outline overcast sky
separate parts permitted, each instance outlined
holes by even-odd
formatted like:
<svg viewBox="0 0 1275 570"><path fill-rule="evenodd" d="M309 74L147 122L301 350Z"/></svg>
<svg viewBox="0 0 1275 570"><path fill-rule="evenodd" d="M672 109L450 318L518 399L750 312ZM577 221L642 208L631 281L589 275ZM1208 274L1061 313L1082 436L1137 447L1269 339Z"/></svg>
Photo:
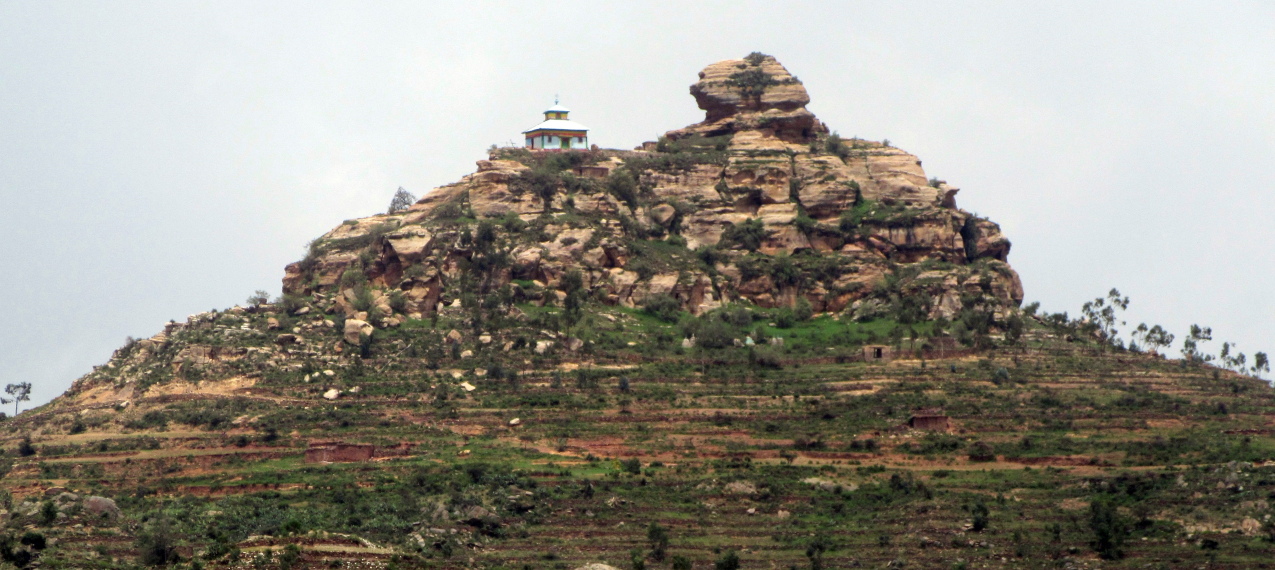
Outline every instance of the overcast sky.
<svg viewBox="0 0 1275 570"><path fill-rule="evenodd" d="M400 185L418 195L470 173L489 145L519 140L557 93L602 147L627 148L703 118L687 90L705 64L758 51L774 55L807 85L813 112L842 135L885 140L922 158L926 172L961 188L958 205L999 222L1014 244L1009 260L1023 278L1027 300L1076 314L1081 303L1115 286L1132 298L1128 320L1162 324L1181 338L1190 323L1204 323L1248 353L1275 349L1275 199L1275 4L1260 2L945 2L457 3L389 2L0 2L0 311L0 383L32 381L35 405L59 394L130 336L152 336L167 320L241 303L257 288L278 294L284 265L301 257L304 245L343 220L378 213Z"/></svg>

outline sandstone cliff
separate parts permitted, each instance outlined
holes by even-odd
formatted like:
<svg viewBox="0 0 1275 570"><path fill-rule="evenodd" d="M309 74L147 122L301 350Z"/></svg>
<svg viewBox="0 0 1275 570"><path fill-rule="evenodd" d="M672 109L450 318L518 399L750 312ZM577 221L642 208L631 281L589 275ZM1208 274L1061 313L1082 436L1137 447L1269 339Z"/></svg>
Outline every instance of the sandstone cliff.
<svg viewBox="0 0 1275 570"><path fill-rule="evenodd" d="M1010 245L996 224L955 207L956 188L927 177L916 156L882 143L837 137L804 107L810 100L803 85L772 57L754 53L745 59L721 61L706 67L690 90L706 119L630 151L533 152L515 148L495 149L474 174L431 192L407 211L348 221L315 241L306 260L288 266L284 284L287 294L350 297L356 282L405 295L402 311L390 320L427 316L460 298L476 267L482 294L498 291L541 303L563 295L562 276L577 269L593 299L609 304L640 305L656 295L670 295L696 315L735 300L766 307L791 306L803 299L816 311L843 312L858 320L889 315L907 307L919 319L956 319L964 310L984 311L997 320L1022 300L1021 282L1006 261Z"/></svg>

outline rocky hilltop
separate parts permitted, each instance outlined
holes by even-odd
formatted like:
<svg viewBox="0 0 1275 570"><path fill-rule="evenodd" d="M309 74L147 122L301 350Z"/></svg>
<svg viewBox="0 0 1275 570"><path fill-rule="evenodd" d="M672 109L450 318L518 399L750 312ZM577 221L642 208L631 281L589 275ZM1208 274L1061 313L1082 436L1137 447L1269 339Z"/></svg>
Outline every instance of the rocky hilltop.
<svg viewBox="0 0 1275 570"><path fill-rule="evenodd" d="M547 152L495 147L474 173L389 214L349 220L312 242L303 260L288 266L281 299L256 294L245 305L202 313L121 348L52 403L0 421L0 569L27 568L503 569L1040 568L1255 568L1268 566L1275 537L1275 390L1254 375L1269 370L1265 356L1250 369L1224 345L1217 369L1200 350L1210 331L1194 327L1178 361L1156 354L1174 339L1160 327L1140 327L1126 344L1115 330L1129 300L1114 292L1087 305L1080 320L1026 306L999 227L956 207L956 189L927 177L916 157L882 143L841 138L810 114L804 86L771 56L755 54L707 66L690 90L706 119L630 150Z"/></svg>
<svg viewBox="0 0 1275 570"><path fill-rule="evenodd" d="M462 297L467 269L482 266L481 292L512 285L511 295L538 301L564 296L562 277L578 269L589 296L610 305L641 306L655 296L670 296L691 313L699 314L739 300L767 308L808 303L814 312L842 313L861 321L908 310L915 320L957 319L964 310L990 313L1001 321L1024 297L1018 276L1006 261L1011 246L996 224L956 208L957 189L926 175L917 157L882 143L837 137L805 107L810 99L803 85L771 56L757 55L708 65L690 91L707 116L703 122L676 130L633 151L550 152L495 148L474 174L431 192L406 211L348 221L313 242L308 258L287 268L284 292L301 296L352 297L352 284L365 281L378 289L404 293L404 312L390 319L422 318Z"/></svg>

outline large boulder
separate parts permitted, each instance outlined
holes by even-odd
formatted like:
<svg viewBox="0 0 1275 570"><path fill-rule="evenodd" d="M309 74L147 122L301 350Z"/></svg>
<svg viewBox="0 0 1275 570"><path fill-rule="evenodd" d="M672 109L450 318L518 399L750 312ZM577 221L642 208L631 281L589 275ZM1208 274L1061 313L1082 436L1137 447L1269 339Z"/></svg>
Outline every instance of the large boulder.
<svg viewBox="0 0 1275 570"><path fill-rule="evenodd" d="M109 498L98 496L89 496L83 502L82 507L87 513L100 518L116 519L120 516L121 512L115 501Z"/></svg>
<svg viewBox="0 0 1275 570"><path fill-rule="evenodd" d="M375 329L371 324L365 321L357 319L346 319L343 332L345 341L351 344L360 344L362 336L371 336Z"/></svg>
<svg viewBox="0 0 1275 570"><path fill-rule="evenodd" d="M699 73L699 81L692 85L690 90L700 108L707 112L704 122L666 134L669 138L676 139L692 135L717 136L748 130L761 130L781 140L792 142L804 142L826 129L805 106L811 100L802 83L789 73L774 57L761 54L752 54L745 58L721 61L708 66Z"/></svg>

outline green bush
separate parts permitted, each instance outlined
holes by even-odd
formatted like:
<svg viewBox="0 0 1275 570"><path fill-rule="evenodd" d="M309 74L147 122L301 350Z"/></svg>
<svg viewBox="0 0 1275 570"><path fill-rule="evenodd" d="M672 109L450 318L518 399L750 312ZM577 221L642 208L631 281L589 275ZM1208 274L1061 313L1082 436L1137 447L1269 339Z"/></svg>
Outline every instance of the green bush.
<svg viewBox="0 0 1275 570"><path fill-rule="evenodd" d="M40 533L32 531L27 531L20 539L21 544L28 546L37 551L44 550L47 545L46 537Z"/></svg>
<svg viewBox="0 0 1275 570"><path fill-rule="evenodd" d="M639 206L638 198L639 188L636 178L626 169L615 169L608 177L606 181L606 190L631 209L635 209Z"/></svg>
<svg viewBox="0 0 1275 570"><path fill-rule="evenodd" d="M1115 505L1107 499L1094 498L1090 504L1090 527L1094 534L1092 545L1095 551L1104 559L1113 560L1123 558L1124 554L1123 545L1129 534L1129 526L1123 517L1118 513Z"/></svg>
<svg viewBox="0 0 1275 570"><path fill-rule="evenodd" d="M759 218L752 218L743 222L726 227L721 237L721 244L728 246L736 245L748 251L756 251L770 233L765 229L764 224Z"/></svg>
<svg viewBox="0 0 1275 570"><path fill-rule="evenodd" d="M680 302L675 298L666 294L658 294L649 297L644 300L642 307L645 312L665 322L674 323L678 321L682 313Z"/></svg>
<svg viewBox="0 0 1275 570"><path fill-rule="evenodd" d="M710 349L717 349L732 346L735 338L735 330L727 323L719 319L711 318L699 326L696 331L696 337L698 346Z"/></svg>
<svg viewBox="0 0 1275 570"><path fill-rule="evenodd" d="M976 532L980 532L988 528L990 512L985 503L980 498L970 509L972 516L972 531Z"/></svg>
<svg viewBox="0 0 1275 570"><path fill-rule="evenodd" d="M142 565L151 566L163 566L180 561L176 544L177 538L176 533L167 519L160 518L151 521L137 537L135 545L138 551L138 560Z"/></svg>
<svg viewBox="0 0 1275 570"><path fill-rule="evenodd" d="M632 459L625 460L621 462L621 467L623 471L635 475L640 474L641 470L641 461L637 458L630 458Z"/></svg>
<svg viewBox="0 0 1275 570"><path fill-rule="evenodd" d="M647 533L647 537L651 552L651 558L657 562L661 562L665 559L670 542L670 538L667 529L657 523L653 522L648 526Z"/></svg>
<svg viewBox="0 0 1275 570"><path fill-rule="evenodd" d="M842 138L839 134L834 132L826 138L824 150L828 153L837 156L843 160L849 157L851 150L849 146L845 144Z"/></svg>
<svg viewBox="0 0 1275 570"><path fill-rule="evenodd" d="M739 570L741 565L738 555L735 551L728 551L717 560L714 565L714 570Z"/></svg>
<svg viewBox="0 0 1275 570"><path fill-rule="evenodd" d="M996 457L994 450L989 444L981 441L977 441L971 445L968 456L971 461L984 462L995 461Z"/></svg>

